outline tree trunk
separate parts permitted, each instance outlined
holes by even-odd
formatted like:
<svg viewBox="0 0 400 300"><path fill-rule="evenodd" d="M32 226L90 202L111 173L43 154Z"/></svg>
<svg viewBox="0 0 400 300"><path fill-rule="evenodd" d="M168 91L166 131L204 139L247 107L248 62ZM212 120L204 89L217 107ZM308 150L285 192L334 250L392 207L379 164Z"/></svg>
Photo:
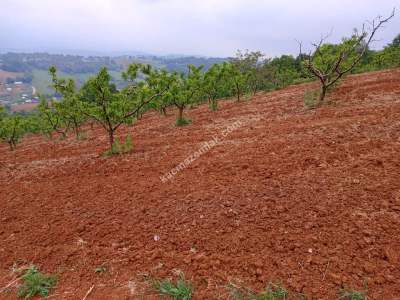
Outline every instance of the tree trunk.
<svg viewBox="0 0 400 300"><path fill-rule="evenodd" d="M10 151L14 151L14 146L13 141L8 141L10 147Z"/></svg>
<svg viewBox="0 0 400 300"><path fill-rule="evenodd" d="M217 110L217 106L218 104L216 99L212 99L211 101L210 108L212 111L216 111Z"/></svg>
<svg viewBox="0 0 400 300"><path fill-rule="evenodd" d="M160 111L163 116L167 116L166 108L164 107L163 106L160 110Z"/></svg>
<svg viewBox="0 0 400 300"><path fill-rule="evenodd" d="M236 82L236 88L237 98L237 102L240 102L240 89L238 84Z"/></svg>
<svg viewBox="0 0 400 300"><path fill-rule="evenodd" d="M178 107L178 120L182 120L183 118L183 113L184 107L182 106L183 107Z"/></svg>
<svg viewBox="0 0 400 300"><path fill-rule="evenodd" d="M327 90L327 86L324 84L322 84L319 97L318 102L318 106L322 105L326 96Z"/></svg>
<svg viewBox="0 0 400 300"><path fill-rule="evenodd" d="M79 126L77 122L76 121L75 119L74 122L74 130L76 138L77 139L79 139Z"/></svg>
<svg viewBox="0 0 400 300"><path fill-rule="evenodd" d="M112 130L110 130L108 131L109 135L109 140L110 150L112 153L114 141L114 131Z"/></svg>

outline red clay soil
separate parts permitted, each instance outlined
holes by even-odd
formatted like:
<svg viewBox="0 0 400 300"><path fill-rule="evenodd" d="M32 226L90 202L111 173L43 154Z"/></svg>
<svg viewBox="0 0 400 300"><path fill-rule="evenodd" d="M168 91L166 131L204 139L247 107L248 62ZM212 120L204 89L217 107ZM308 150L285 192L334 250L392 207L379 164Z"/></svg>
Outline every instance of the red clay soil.
<svg viewBox="0 0 400 300"><path fill-rule="evenodd" d="M363 291L367 285L369 299L400 299L400 69L348 77L331 96L331 104L317 110L306 110L303 105L303 93L314 84L300 85L269 93L259 93L253 100L239 103L228 100L220 102L219 110L212 114L205 105L186 111L193 124L180 128L173 127L176 111L169 111L167 118L155 113L148 113L132 127L123 128L120 133L122 138L128 133L133 135L134 151L130 154L106 158L101 155L107 148L106 136L100 127L89 131L85 141L75 141L72 136L65 141L50 141L40 136L27 137L12 154L4 144L0 149L0 290L18 276L12 269L33 263L45 272L58 274L59 280L52 299L82 299L91 286L95 286L87 299L154 299L155 296L141 295L147 279L173 277L180 271L195 285L194 299L230 299L226 287L229 282L260 291L270 282L280 282L295 295L303 292L310 299L337 299L341 286ZM216 136L221 142L164 183L159 179ZM0 293L0 299L15 299L15 289ZM107 269L102 275L94 272L101 265ZM229 133L224 129L235 123Z"/></svg>

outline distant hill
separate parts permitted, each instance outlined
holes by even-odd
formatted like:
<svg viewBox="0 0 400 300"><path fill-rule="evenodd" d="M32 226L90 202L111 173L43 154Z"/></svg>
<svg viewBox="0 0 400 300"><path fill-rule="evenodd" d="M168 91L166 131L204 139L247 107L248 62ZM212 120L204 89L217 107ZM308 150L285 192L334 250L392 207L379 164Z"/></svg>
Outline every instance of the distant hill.
<svg viewBox="0 0 400 300"><path fill-rule="evenodd" d="M95 74L104 66L108 68L116 83L120 86L124 84L121 79L121 72L131 63L137 62L142 63L149 64L157 68L164 68L169 71L186 72L188 63L198 66L203 65L206 70L215 63L219 63L227 60L227 58L214 58L194 56L181 56L177 55L163 56L159 56L135 53L134 55L104 56L90 56L65 54L39 53L25 53L9 52L0 54L0 83L13 82L17 78L25 84L34 86L39 93L48 94L55 93L50 87L50 77L48 73L49 66L56 66L61 76L70 77L74 78L78 84L82 83L89 77ZM0 101L5 99L0 92Z"/></svg>
<svg viewBox="0 0 400 300"><path fill-rule="evenodd" d="M0 54L0 69L10 72L15 72L24 73L31 72L35 70L43 70L47 71L50 66L56 66L59 71L69 74L86 73L94 73L98 72L100 68L105 66L111 71L122 71L129 63L136 62L148 63L158 68L165 68L169 71L185 72L188 64L192 64L197 66L204 65L206 70L212 65L227 60L227 58L213 58L193 56L171 56L137 55L105 56L88 56L42 53L18 53L8 52L10 53Z"/></svg>

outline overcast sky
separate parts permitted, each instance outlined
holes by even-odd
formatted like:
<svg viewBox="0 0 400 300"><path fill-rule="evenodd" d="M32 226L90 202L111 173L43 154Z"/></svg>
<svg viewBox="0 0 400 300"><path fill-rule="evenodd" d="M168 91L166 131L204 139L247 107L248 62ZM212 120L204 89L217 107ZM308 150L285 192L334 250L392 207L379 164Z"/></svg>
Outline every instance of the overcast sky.
<svg viewBox="0 0 400 300"><path fill-rule="evenodd" d="M340 37L350 34L354 28L379 15L388 15L395 6L400 4L399 0L305 0L301 1L285 0L92 0L0 0L0 50L23 50L60 51L82 50L101 52L140 51L157 54L190 54L212 56L231 56L239 49L260 50L269 56L298 52L295 39L302 40L305 44L319 39L321 35L333 31L331 41L337 41ZM381 41L374 46L379 47L391 41L400 31L400 6L397 15L377 36Z"/></svg>

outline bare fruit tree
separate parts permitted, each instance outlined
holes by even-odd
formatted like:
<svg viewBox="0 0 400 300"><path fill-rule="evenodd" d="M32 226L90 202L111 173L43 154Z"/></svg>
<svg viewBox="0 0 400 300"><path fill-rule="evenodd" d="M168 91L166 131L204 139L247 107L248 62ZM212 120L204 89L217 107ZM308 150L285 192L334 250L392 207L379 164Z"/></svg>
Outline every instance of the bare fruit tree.
<svg viewBox="0 0 400 300"><path fill-rule="evenodd" d="M303 63L306 68L311 74L319 80L320 84L320 90L317 105L319 106L323 104L326 95L329 89L335 85L342 77L352 71L362 59L368 50L371 43L375 41L374 37L379 29L386 23L395 16L395 10L393 10L390 16L386 18L378 17L372 21L363 24L361 31L355 30L352 36L348 39L344 39L342 43L338 45L326 44L326 40L329 35L321 38L318 43L312 43L314 50L307 55L302 52L302 43L299 41L300 53L300 57L304 57Z"/></svg>

